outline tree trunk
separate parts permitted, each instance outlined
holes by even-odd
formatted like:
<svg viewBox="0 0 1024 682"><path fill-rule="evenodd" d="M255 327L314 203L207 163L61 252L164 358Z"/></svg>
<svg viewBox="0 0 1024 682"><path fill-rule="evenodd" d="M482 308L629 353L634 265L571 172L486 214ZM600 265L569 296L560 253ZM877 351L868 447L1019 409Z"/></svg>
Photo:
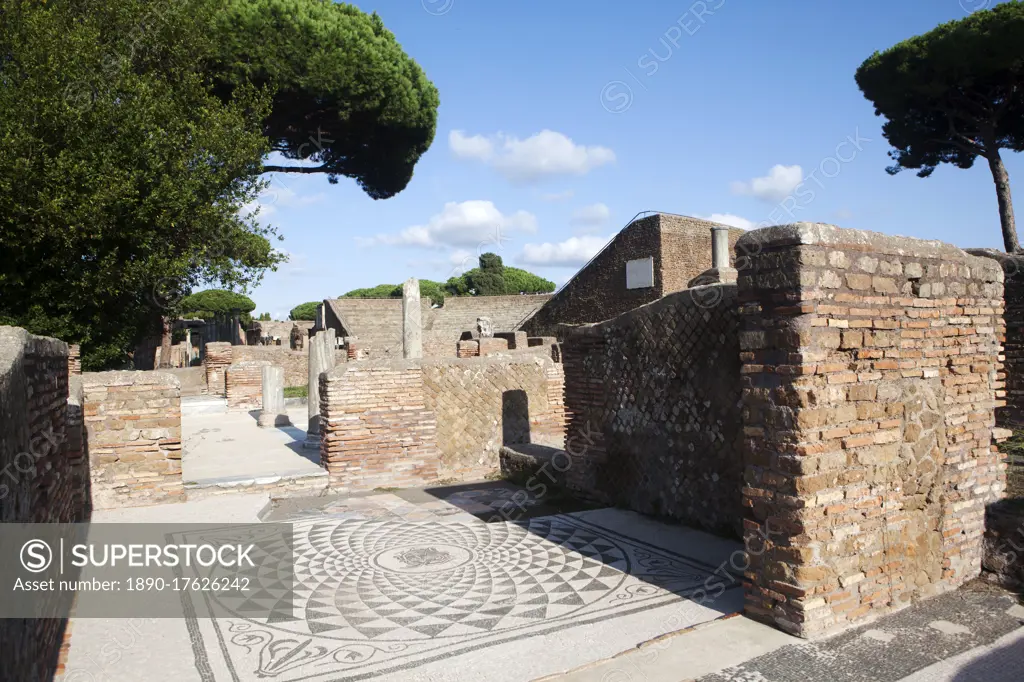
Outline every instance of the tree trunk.
<svg viewBox="0 0 1024 682"><path fill-rule="evenodd" d="M997 195L1001 225L1005 249L1009 253L1021 252L1021 248L1016 230L1009 177L999 153L998 148L991 148L992 150L987 157L994 181Z"/></svg>
<svg viewBox="0 0 1024 682"><path fill-rule="evenodd" d="M158 365L158 369L163 369L170 368L171 364L170 360L172 344L172 336L170 320L167 316L161 316L161 345L160 360Z"/></svg>

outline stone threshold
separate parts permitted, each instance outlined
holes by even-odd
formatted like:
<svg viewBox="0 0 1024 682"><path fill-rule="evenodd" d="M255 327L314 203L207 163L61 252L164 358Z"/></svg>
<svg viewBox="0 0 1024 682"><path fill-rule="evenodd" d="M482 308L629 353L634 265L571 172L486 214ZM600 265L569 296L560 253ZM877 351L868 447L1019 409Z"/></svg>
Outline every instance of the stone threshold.
<svg viewBox="0 0 1024 682"><path fill-rule="evenodd" d="M302 471L260 476L237 476L203 479L184 483L186 495L189 500L200 499L214 495L234 493L267 493L281 497L296 495L308 495L312 492L327 489L329 482L329 475L326 469L314 472Z"/></svg>

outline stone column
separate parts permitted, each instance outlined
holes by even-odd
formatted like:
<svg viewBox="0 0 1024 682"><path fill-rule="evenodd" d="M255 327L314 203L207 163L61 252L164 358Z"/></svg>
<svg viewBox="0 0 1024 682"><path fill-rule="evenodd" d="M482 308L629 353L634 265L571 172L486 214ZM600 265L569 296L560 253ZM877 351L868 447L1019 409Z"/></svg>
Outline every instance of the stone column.
<svg viewBox="0 0 1024 682"><path fill-rule="evenodd" d="M403 358L408 359L423 358L421 311L419 281L415 278L411 278L403 283Z"/></svg>
<svg viewBox="0 0 1024 682"><path fill-rule="evenodd" d="M258 419L258 425L265 428L280 426L290 426L291 423L286 411L284 393L284 367L270 365L262 367L262 409Z"/></svg>
<svg viewBox="0 0 1024 682"><path fill-rule="evenodd" d="M721 226L723 227L712 227L712 268L720 270L730 268L729 245L729 227Z"/></svg>
<svg viewBox="0 0 1024 682"><path fill-rule="evenodd" d="M307 436L304 446L309 449L320 449L320 404L319 381L320 375L334 367L335 359L336 334L334 329L328 329L317 333L309 338L308 371L308 385L307 408L308 419Z"/></svg>

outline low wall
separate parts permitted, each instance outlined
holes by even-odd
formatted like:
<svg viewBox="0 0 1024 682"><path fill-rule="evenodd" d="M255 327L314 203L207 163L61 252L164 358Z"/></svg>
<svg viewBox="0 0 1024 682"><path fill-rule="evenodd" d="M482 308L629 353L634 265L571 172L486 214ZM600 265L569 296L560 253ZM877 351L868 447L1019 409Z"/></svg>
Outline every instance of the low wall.
<svg viewBox="0 0 1024 682"><path fill-rule="evenodd" d="M321 463L329 472L331 487L343 490L370 490L377 487L412 487L426 484L438 478L439 461L436 445L436 417L426 405L421 365L415 361L389 360L369 360L344 364L320 375Z"/></svg>
<svg viewBox="0 0 1024 682"><path fill-rule="evenodd" d="M566 484L590 497L644 513L665 516L718 533L737 536L742 533L741 491L743 483L742 418L740 407L739 328L735 286L723 285L674 293L603 323L567 328L561 348L565 370L565 408L569 418L566 441L571 464L566 474Z"/></svg>
<svg viewBox="0 0 1024 682"><path fill-rule="evenodd" d="M331 487L352 490L423 485L440 478L479 477L498 468L498 451L504 443L540 442L561 446L564 439L563 380L561 366L540 355L524 354L518 357L406 360L370 360L347 363L321 376L321 461L331 474Z"/></svg>
<svg viewBox="0 0 1024 682"><path fill-rule="evenodd" d="M93 501L95 509L137 506L184 501L181 471L181 411L179 382L173 375L156 371L117 371L82 374L84 420L87 431Z"/></svg>
<svg viewBox="0 0 1024 682"><path fill-rule="evenodd" d="M837 630L956 586L980 573L985 504L997 498L1005 485L1003 466L992 446L1002 327L1003 272L996 262L968 255L949 245L806 223L749 232L738 243L749 263L739 271L744 423L746 441L745 538L749 554L746 614L805 637Z"/></svg>
<svg viewBox="0 0 1024 682"><path fill-rule="evenodd" d="M54 339L30 335L22 329L0 326L0 469L4 473L0 488L0 523L68 523L88 520L88 487L82 476L81 433L75 434L75 420L68 417L69 376L69 354L67 345ZM61 664L67 620L61 619L0 620L0 658L3 678L14 680L51 680Z"/></svg>
<svg viewBox="0 0 1024 682"><path fill-rule="evenodd" d="M232 357L234 362L259 361L264 361L283 368L285 372L285 387L291 387L308 386L308 346L301 350L291 350L286 346L234 346ZM348 360L347 350L336 350L336 364L343 363Z"/></svg>
<svg viewBox="0 0 1024 682"><path fill-rule="evenodd" d="M227 406L228 410L253 410L262 408L262 368L273 364L268 361L245 361L233 363L225 370L225 378Z"/></svg>
<svg viewBox="0 0 1024 682"><path fill-rule="evenodd" d="M422 363L423 383L426 407L434 413L437 422L436 435L441 478L478 479L499 467L498 452L503 444L538 443L562 448L565 436L564 412L562 408L563 377L560 365L538 355L515 356L466 359L426 360Z"/></svg>

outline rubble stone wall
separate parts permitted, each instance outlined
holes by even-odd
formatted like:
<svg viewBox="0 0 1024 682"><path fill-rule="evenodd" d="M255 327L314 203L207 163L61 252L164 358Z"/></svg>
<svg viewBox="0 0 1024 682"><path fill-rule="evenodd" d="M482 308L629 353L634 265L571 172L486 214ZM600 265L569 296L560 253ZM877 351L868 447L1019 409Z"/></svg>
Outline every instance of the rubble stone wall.
<svg viewBox="0 0 1024 682"><path fill-rule="evenodd" d="M742 416L740 407L739 326L735 285L722 285L674 293L608 321L567 329L561 348L565 371L566 448L571 464L565 475L568 486L590 497L648 514L666 516L722 534L738 536L741 532L741 491L743 483Z"/></svg>
<svg viewBox="0 0 1024 682"><path fill-rule="evenodd" d="M150 505L185 501L181 470L181 405L179 380L171 374L154 371L113 371L82 374L82 401L90 464L93 507L99 509Z"/></svg>
<svg viewBox="0 0 1024 682"><path fill-rule="evenodd" d="M1004 489L1004 466L992 445L997 391L1001 390L999 359L1004 275L998 265L945 244L803 223L747 233L736 247L748 255L739 277L746 473L743 493L745 536L748 553L746 614L801 636L814 636L846 627L963 583L979 573L985 506Z"/></svg>

